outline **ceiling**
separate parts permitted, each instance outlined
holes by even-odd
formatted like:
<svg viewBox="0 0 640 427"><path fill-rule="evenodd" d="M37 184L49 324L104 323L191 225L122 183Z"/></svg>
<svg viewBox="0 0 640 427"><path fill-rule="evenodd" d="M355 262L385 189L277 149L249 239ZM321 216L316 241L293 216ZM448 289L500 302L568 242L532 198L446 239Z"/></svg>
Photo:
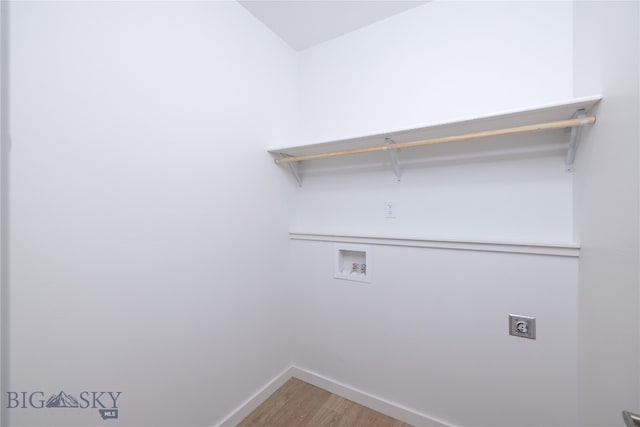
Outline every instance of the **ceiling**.
<svg viewBox="0 0 640 427"><path fill-rule="evenodd" d="M300 51L326 41L418 6L429 2L420 0L379 0L375 1L331 0L290 0L286 1L274 0L240 0L239 3L296 50Z"/></svg>

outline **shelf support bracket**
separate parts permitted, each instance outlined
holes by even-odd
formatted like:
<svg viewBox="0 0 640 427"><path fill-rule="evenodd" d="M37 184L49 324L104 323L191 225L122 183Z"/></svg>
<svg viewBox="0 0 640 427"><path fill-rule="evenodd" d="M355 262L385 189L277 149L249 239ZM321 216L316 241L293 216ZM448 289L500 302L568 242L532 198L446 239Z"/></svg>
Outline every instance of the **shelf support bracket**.
<svg viewBox="0 0 640 427"><path fill-rule="evenodd" d="M292 174L296 180L299 186L302 187L302 181L298 168L298 161L290 161L292 162L287 162L286 164L289 170ZM283 159L281 158L294 157L284 153L280 153L280 158ZM278 164L278 162L275 163Z"/></svg>
<svg viewBox="0 0 640 427"><path fill-rule="evenodd" d="M584 118L579 125L571 128L570 141L565 161L566 171L569 172L573 172L573 167L578 145L579 140L581 133L583 127L590 123ZM586 112L583 108L575 112L572 118L581 118L581 119L586 117Z"/></svg>
<svg viewBox="0 0 640 427"><path fill-rule="evenodd" d="M384 149L389 152L391 165L393 169L394 175L399 183L401 179L401 171L398 158L398 149L389 149L391 145L396 143L392 139L388 138L385 138Z"/></svg>

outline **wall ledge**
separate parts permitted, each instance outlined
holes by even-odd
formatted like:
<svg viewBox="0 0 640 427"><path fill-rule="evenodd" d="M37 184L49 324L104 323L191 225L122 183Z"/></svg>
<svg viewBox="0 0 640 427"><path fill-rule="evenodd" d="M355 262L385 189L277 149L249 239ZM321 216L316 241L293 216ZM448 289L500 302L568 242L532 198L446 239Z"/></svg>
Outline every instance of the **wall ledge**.
<svg viewBox="0 0 640 427"><path fill-rule="evenodd" d="M290 240L297 240L353 243L375 245L441 249L522 254L529 254L568 257L580 257L580 243L542 242L516 242L444 239L440 238L415 238L384 236L313 233L290 232Z"/></svg>

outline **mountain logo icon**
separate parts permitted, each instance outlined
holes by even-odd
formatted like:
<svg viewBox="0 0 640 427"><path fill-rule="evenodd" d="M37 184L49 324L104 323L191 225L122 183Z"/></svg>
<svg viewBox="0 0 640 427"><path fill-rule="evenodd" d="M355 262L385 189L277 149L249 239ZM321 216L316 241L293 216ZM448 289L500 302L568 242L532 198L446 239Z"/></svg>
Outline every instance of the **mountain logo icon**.
<svg viewBox="0 0 640 427"><path fill-rule="evenodd" d="M48 400L45 407L52 408L78 408L80 405L76 398L70 395L67 395L64 391L60 391L60 393L56 395L56 394L52 395Z"/></svg>

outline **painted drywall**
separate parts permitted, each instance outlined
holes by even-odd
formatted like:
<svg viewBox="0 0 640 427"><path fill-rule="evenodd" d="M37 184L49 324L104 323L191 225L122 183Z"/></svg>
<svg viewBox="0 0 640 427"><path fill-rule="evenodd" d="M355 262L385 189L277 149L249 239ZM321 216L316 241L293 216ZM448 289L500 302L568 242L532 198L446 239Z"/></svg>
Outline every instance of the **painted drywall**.
<svg viewBox="0 0 640 427"><path fill-rule="evenodd" d="M371 285L333 279L333 244L326 242L292 241L290 253L294 293L298 299L296 365L456 426L577 426L577 258L373 245L375 277ZM573 61L572 4L567 2L433 2L301 53L300 132L302 141L315 142L409 127L567 99L573 96ZM303 167L304 183L292 196L292 231L383 235L423 238L432 236L445 239L573 242L573 177L564 171L562 155L469 158L452 149L439 154L443 158L415 166L409 153L401 182L396 183L390 169L370 158L335 161ZM534 341L508 336L508 313L531 315L538 319L538 338ZM393 200L397 208L396 219L384 219L384 201Z"/></svg>
<svg viewBox="0 0 640 427"><path fill-rule="evenodd" d="M7 324L8 304L7 292L8 264L7 236L8 232L7 202L8 192L8 153L9 137L8 120L9 116L8 103L8 85L9 81L8 70L8 37L9 7L8 2L0 2L0 9L0 397L6 393L4 379L8 370L7 359L4 353L6 346L5 324ZM6 418L5 411L0 410L0 425L6 425Z"/></svg>
<svg viewBox="0 0 640 427"><path fill-rule="evenodd" d="M565 170L561 151L541 156L514 156L474 159L463 156L451 160L445 148L441 157L429 157L433 150L423 157L411 159L416 163L401 162L402 174L401 183L397 181L383 154L377 153L383 161L365 163L361 159L340 161L342 168L336 168L336 161L317 161L318 167L304 165L302 169L303 183L301 188L297 188L291 207L291 232L335 235L398 237L443 240L560 243L574 242L572 208L572 177ZM387 200L393 204L393 218L387 218L386 207Z"/></svg>
<svg viewBox="0 0 640 427"><path fill-rule="evenodd" d="M434 1L302 52L300 58L301 69L299 123L301 143L326 141L413 127L423 124L443 121L554 101L572 97L572 6L570 2L448 1Z"/></svg>
<svg viewBox="0 0 640 427"><path fill-rule="evenodd" d="M613 352L627 352L627 346L605 339L609 329L599 329L600 315L618 320L618 298L639 298L630 283L633 243L625 242L624 262L613 261L602 236L587 237L587 255L578 262L575 258L374 246L376 278L372 285L333 280L333 247L329 242L286 242L286 203L298 210L301 191L327 194L349 202L337 211L357 218L378 208L350 202L362 201L363 175L346 173L330 192L318 174L297 191L263 151L265 147L337 138L558 100L573 96L573 21L580 35L602 10L582 9L575 15L571 3L435 2L300 54L299 139L293 141L297 57L244 10L232 3L38 3L17 3L12 21L13 129L11 216L11 302L8 331L10 376L2 380L13 391L121 391L119 420L101 421L96 410L3 409L12 425L213 425L291 363L456 425L586 425L589 418L612 424L618 398L625 394L621 407L637 402L637 387L618 378L637 353L618 361ZM484 237L523 238L544 231L543 240L572 240L571 179L555 170L556 156L487 162L454 162L432 172L442 194L474 184L478 194L464 190L456 196L479 202L470 207L489 218L481 202L493 193L492 208L514 209L507 202L519 188L539 201L531 206L546 215L539 225L497 224L493 227L466 227L465 218L441 219L446 235L482 230ZM538 317L538 340L534 342L506 335L506 316L510 311ZM609 280L614 268L621 267L621 286L608 293L595 280ZM606 405L596 400L605 393L592 393L612 365ZM598 84L585 84L576 69L576 95L598 93ZM593 277L578 299L578 268L584 267ZM578 222L581 237L597 228L595 214ZM612 68L586 77L596 83L618 79ZM377 170L374 199L387 199L382 176ZM578 335L578 302L581 316L596 332ZM584 176L601 177L585 173L575 184L586 191L594 186ZM418 188L420 180L406 180L392 188ZM638 182L627 165L617 178ZM595 353L577 364L578 349ZM620 319L639 323L628 312L631 302ZM596 204L577 202L577 212ZM547 205L553 206L560 220L552 219ZM602 358L600 342L612 347ZM612 52L616 64L627 52ZM297 319L290 331L284 318ZM588 165L598 156L583 154ZM439 215L458 211L445 206ZM329 216L333 226L343 219ZM585 137L593 145L595 132Z"/></svg>
<svg viewBox="0 0 640 427"><path fill-rule="evenodd" d="M296 69L294 52L235 2L15 2L11 10L12 135L11 170L10 303L7 358L11 368L5 382L15 401L3 395L3 410L10 426L117 426L212 426L290 364L283 254L288 244L283 178L264 150L272 140L287 139L293 129ZM62 391L95 408L73 409L23 408L22 393L34 394L34 405ZM119 419L102 420L91 392L118 392ZM112 397L105 393L99 401L110 409Z"/></svg>
<svg viewBox="0 0 640 427"><path fill-rule="evenodd" d="M297 344L295 364L453 426L576 426L577 264L576 258L379 246L371 246L375 275L371 284L334 279L332 261L334 246L329 242L294 241L291 248L291 267L296 279L293 289L297 298L296 328ZM532 315L537 318L538 333L536 341L508 336L508 313Z"/></svg>
<svg viewBox="0 0 640 427"><path fill-rule="evenodd" d="M302 52L300 59L300 143L321 142L473 117L511 109L528 107L572 98L572 7L570 2L430 2L430 3ZM386 158L381 152L362 157L308 162L302 165L303 187L297 191L292 204L291 228L294 232L418 237L427 238L515 241L573 242L572 177L564 169L563 151L546 152L542 155L509 151L518 145L526 145L532 138L519 137L497 142L498 149L486 150L494 141L477 141L445 147L441 146L400 151L402 182L398 184ZM395 220L386 219L384 213L386 201L392 201L396 208ZM538 142L550 142L545 135L536 137Z"/></svg>
<svg viewBox="0 0 640 427"><path fill-rule="evenodd" d="M599 91L604 97L596 112L598 124L584 134L576 162L575 178L577 225L582 246L579 269L579 312L580 426L604 426L621 425L621 410L640 411L640 351L639 347L640 319L638 315L639 293L639 162L640 122L639 117L640 9L637 2L576 2L574 8L574 63L576 96Z"/></svg>

